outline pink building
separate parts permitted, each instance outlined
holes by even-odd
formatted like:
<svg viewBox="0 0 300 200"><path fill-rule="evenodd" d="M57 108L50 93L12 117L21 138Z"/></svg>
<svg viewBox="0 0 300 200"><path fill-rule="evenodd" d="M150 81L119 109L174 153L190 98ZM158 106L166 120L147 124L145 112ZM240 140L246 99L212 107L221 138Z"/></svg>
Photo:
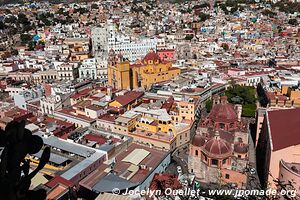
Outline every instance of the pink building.
<svg viewBox="0 0 300 200"><path fill-rule="evenodd" d="M174 55L175 51L172 49L166 49L164 50L158 50L157 53L158 55L161 60L167 60L169 61L174 59Z"/></svg>
<svg viewBox="0 0 300 200"><path fill-rule="evenodd" d="M241 106L239 105L234 106L228 103L226 95L221 97L215 96L214 99L214 104L209 116L201 121L198 127L196 134L192 140L189 151L189 171L195 174L197 180L201 182L223 184L234 184L238 187L246 186L247 178L245 171L249 162L248 157L249 143L248 122L241 118Z"/></svg>
<svg viewBox="0 0 300 200"><path fill-rule="evenodd" d="M233 76L241 76L246 74L245 70L234 68L230 68L232 69L228 69L228 75Z"/></svg>
<svg viewBox="0 0 300 200"><path fill-rule="evenodd" d="M293 175L286 175L288 171L291 172L291 170L287 170L287 165L280 161L282 160L287 163L300 163L300 136L299 132L300 128L299 126L300 122L300 109L286 109L282 110L267 111L263 122L257 146L257 159L258 173L262 186L270 188L276 188L276 182L273 180L284 178L284 179L289 178ZM294 179L296 188L299 184L299 179ZM281 177L281 172L285 173L283 173ZM299 190L299 187L296 189Z"/></svg>
<svg viewBox="0 0 300 200"><path fill-rule="evenodd" d="M299 198L300 198L300 163L288 163L282 160L281 160L279 164L279 179L282 183L287 184L290 182L291 182L293 186L296 191Z"/></svg>

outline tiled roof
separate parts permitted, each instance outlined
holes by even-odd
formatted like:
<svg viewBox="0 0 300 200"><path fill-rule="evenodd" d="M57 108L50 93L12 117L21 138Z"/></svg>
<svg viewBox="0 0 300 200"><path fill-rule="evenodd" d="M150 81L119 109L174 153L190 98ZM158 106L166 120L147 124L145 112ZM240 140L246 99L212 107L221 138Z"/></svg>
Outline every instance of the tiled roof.
<svg viewBox="0 0 300 200"><path fill-rule="evenodd" d="M148 62L150 60L154 62L159 61L160 61L160 58L157 53L156 53L152 51L152 52L147 53L143 60L144 61Z"/></svg>
<svg viewBox="0 0 300 200"><path fill-rule="evenodd" d="M73 183L72 182L65 179L60 176L56 176L45 184L47 185L45 186L51 187L49 188L55 187L58 183L59 185L59 183L64 185L67 186L72 187L73 185Z"/></svg>
<svg viewBox="0 0 300 200"><path fill-rule="evenodd" d="M237 115L232 105L231 105L227 103L225 104L220 104L214 105L208 117L216 122L232 123L237 121Z"/></svg>
<svg viewBox="0 0 300 200"><path fill-rule="evenodd" d="M85 88L87 89L84 89L70 96L72 97L69 98L72 98L76 99L82 96L87 95L94 89L89 88Z"/></svg>
<svg viewBox="0 0 300 200"><path fill-rule="evenodd" d="M275 151L279 150L295 145L299 145L300 143L300 136L299 132L300 128L299 129L300 119L300 109L283 109L285 110L268 111L268 119L270 128L271 138L272 136L273 151Z"/></svg>
<svg viewBox="0 0 300 200"><path fill-rule="evenodd" d="M125 106L131 103L137 99L143 96L144 93L142 92L132 91L130 91L128 92L123 95L117 96L114 100L118 102L123 106Z"/></svg>
<svg viewBox="0 0 300 200"><path fill-rule="evenodd" d="M88 134L84 136L85 139L89 141L94 141L101 145L105 143L106 143L107 139L105 137L98 135L92 134Z"/></svg>

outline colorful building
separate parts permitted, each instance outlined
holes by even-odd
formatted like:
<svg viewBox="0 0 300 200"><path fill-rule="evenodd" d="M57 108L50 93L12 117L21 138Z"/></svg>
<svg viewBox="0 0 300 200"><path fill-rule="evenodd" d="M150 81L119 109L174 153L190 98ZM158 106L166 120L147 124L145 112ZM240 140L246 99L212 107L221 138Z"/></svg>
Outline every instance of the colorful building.
<svg viewBox="0 0 300 200"><path fill-rule="evenodd" d="M180 69L172 67L172 62L162 61L158 54L152 51L151 51L145 56L143 60L139 61L131 65L129 61L123 61L121 56L116 56L112 50L109 54L108 79L108 83L109 85L118 89L132 89L139 88L148 89L155 83L161 82L172 79L180 74Z"/></svg>
<svg viewBox="0 0 300 200"><path fill-rule="evenodd" d="M161 49L163 50L159 50L158 49L157 54L161 60L171 61L174 60L174 56L175 52L174 49Z"/></svg>
<svg viewBox="0 0 300 200"><path fill-rule="evenodd" d="M247 180L247 176L244 172L249 162L248 159L249 142L248 125L241 117L241 106L238 105L234 106L227 102L227 97L225 96L221 97L214 97L214 105L208 117L201 121L194 137L191 142L189 152L189 158L188 167L190 172L195 174L197 180L201 182L210 183L214 183L222 185L227 184L234 184L238 187L242 187L246 185Z"/></svg>
<svg viewBox="0 0 300 200"><path fill-rule="evenodd" d="M292 176L292 174L287 174L292 172L292 170L288 169L288 165L293 166L286 163L300 163L300 159L299 155L300 149L299 124L300 114L300 109L279 109L281 110L268 111L266 112L258 142L257 147L257 162L261 164L258 167L258 173L262 186L266 188L277 188L276 178L284 180L287 178ZM299 179L290 180L295 188L296 187L299 186ZM295 189L299 190L299 187Z"/></svg>

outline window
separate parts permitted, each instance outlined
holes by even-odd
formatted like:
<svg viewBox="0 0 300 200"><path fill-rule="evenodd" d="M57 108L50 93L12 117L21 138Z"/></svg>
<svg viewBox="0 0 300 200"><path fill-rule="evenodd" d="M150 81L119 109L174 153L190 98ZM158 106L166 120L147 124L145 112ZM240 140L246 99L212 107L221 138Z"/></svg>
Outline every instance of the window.
<svg viewBox="0 0 300 200"><path fill-rule="evenodd" d="M207 161L207 156L204 154L202 154L204 158L205 161Z"/></svg>
<svg viewBox="0 0 300 200"><path fill-rule="evenodd" d="M225 128L225 125L222 123L220 123L220 128L223 129Z"/></svg>
<svg viewBox="0 0 300 200"><path fill-rule="evenodd" d="M230 178L230 175L229 174L225 174L225 178L228 179Z"/></svg>
<svg viewBox="0 0 300 200"><path fill-rule="evenodd" d="M195 150L195 155L198 156L198 150Z"/></svg>
<svg viewBox="0 0 300 200"><path fill-rule="evenodd" d="M212 165L213 165L217 166L218 164L218 160L214 159L212 159Z"/></svg>

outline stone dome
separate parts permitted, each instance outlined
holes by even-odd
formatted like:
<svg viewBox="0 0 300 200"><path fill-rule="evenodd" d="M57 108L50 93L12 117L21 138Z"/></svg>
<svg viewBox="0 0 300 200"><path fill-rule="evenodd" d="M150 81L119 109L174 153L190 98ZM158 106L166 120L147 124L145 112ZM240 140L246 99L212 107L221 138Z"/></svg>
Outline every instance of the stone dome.
<svg viewBox="0 0 300 200"><path fill-rule="evenodd" d="M248 152L248 145L241 143L237 143L239 144L235 144L234 147L234 151L238 153L244 154Z"/></svg>
<svg viewBox="0 0 300 200"><path fill-rule="evenodd" d="M158 54L153 51L149 51L151 52L147 53L143 60L144 62L148 62L150 60L154 62L154 63L158 61L160 61L160 56L159 58Z"/></svg>
<svg viewBox="0 0 300 200"><path fill-rule="evenodd" d="M231 146L228 142L218 137L215 137L211 139L205 144L204 149L208 154L213 156L220 157L226 156L230 155L232 151Z"/></svg>
<svg viewBox="0 0 300 200"><path fill-rule="evenodd" d="M199 147L203 146L205 142L205 140L200 134L196 134L193 139L191 143L193 145Z"/></svg>
<svg viewBox="0 0 300 200"><path fill-rule="evenodd" d="M227 103L227 97L221 97L221 101L222 103L214 105L208 117L210 119L216 122L233 123L239 120L236 112L233 106Z"/></svg>

